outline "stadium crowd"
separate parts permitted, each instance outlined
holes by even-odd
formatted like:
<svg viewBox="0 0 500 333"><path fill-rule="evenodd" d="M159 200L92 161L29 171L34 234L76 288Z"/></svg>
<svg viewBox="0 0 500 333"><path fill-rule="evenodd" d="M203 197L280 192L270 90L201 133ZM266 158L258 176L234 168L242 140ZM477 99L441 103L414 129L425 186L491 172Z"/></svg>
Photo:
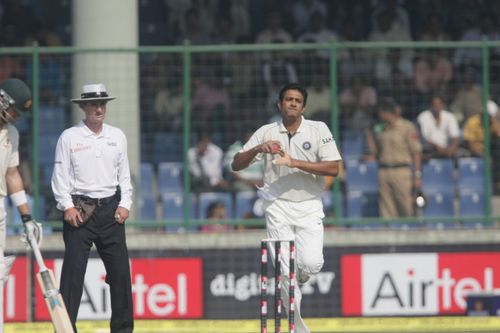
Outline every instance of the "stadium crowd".
<svg viewBox="0 0 500 333"><path fill-rule="evenodd" d="M325 43L333 41L368 41L379 42L402 41L461 41L500 40L499 16L500 2L491 0L374 0L370 1L280 0L139 0L139 45L178 45L188 41L193 45L208 45L268 43ZM400 104L403 117L426 131L420 131L424 161L433 158L457 159L465 157L482 157L482 125L478 115L482 112L483 89L480 79L482 57L480 49L364 49L341 49L338 54L338 93L340 136L337 140L342 143L354 133L362 133L378 122L376 107L381 98L392 97ZM309 94L306 117L331 122L331 89L329 81L329 49L312 51L246 52L193 55L192 120L194 133L190 152L191 170L195 180L193 192L238 191L258 182L258 170L252 170L248 180L223 167L224 153L232 154L247 132L263 122L275 120L276 114L276 90L285 83L299 81L307 86ZM140 57L142 133L145 133L142 162L153 164L154 177L161 177L159 163L182 161L182 154L155 149L155 142L159 141L163 148L171 148L164 139L179 140L182 130L183 101L181 79L182 58L180 54L159 53ZM0 5L0 46L31 46L35 40L40 46L71 46L71 1L29 1L5 0ZM69 75L64 62L53 56L41 56L41 105L68 108L67 102ZM500 47L490 52L491 140L493 165L494 193L500 193L499 159L500 145L499 113L496 104L499 94ZM31 82L31 63L22 57L3 55L0 59L0 80L16 76ZM216 181L201 179L204 174L196 155L200 150L217 155L219 168ZM433 115L444 120L431 131L426 124L433 123ZM366 152L365 146L363 151L348 157L361 160Z"/></svg>

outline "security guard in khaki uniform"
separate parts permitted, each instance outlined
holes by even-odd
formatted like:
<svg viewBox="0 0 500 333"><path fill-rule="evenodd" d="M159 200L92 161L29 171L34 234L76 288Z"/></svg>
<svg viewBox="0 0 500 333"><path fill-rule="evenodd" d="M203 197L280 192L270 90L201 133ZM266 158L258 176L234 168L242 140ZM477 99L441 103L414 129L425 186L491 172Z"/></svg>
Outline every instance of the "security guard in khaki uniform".
<svg viewBox="0 0 500 333"><path fill-rule="evenodd" d="M380 213L383 218L405 217L413 215L413 189L421 189L421 145L416 126L409 121L401 118L401 108L393 98L386 98L381 101L377 108L379 117L382 122L374 127L372 132L366 133L371 156L376 157L379 163L379 184L380 194L379 203Z"/></svg>

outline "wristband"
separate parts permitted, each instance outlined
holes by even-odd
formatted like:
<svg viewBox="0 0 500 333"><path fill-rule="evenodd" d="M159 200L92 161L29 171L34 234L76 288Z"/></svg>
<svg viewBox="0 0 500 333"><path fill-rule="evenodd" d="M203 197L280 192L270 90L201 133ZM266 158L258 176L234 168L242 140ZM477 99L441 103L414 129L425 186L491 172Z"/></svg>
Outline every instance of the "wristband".
<svg viewBox="0 0 500 333"><path fill-rule="evenodd" d="M23 190L11 194L10 197L15 207L17 207L28 203L25 191Z"/></svg>
<svg viewBox="0 0 500 333"><path fill-rule="evenodd" d="M418 170L417 169L414 173L414 177L417 178L421 178L422 174L422 172Z"/></svg>
<svg viewBox="0 0 500 333"><path fill-rule="evenodd" d="M22 222L25 223L29 221L33 220L31 214L22 214L21 217Z"/></svg>

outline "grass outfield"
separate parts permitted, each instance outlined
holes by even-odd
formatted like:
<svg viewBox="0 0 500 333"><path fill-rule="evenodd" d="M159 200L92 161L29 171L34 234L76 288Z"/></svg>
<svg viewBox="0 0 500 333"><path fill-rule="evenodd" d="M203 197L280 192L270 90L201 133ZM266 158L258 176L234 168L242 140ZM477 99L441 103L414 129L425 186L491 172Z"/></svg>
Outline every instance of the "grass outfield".
<svg viewBox="0 0 500 333"><path fill-rule="evenodd" d="M466 333L472 332L479 333L500 332L500 317L399 317L395 318L323 318L305 319L313 333L337 333L341 332L358 333L372 332L376 333L409 332L416 332L438 333L443 332ZM260 325L259 320L136 320L134 333L256 333L260 332ZM52 322L42 322L38 323L5 323L5 333L38 333L53 332ZM109 332L108 321L82 321L78 323L78 333L102 333ZM274 320L269 320L268 332L274 332ZM288 332L287 320L283 320L282 332Z"/></svg>

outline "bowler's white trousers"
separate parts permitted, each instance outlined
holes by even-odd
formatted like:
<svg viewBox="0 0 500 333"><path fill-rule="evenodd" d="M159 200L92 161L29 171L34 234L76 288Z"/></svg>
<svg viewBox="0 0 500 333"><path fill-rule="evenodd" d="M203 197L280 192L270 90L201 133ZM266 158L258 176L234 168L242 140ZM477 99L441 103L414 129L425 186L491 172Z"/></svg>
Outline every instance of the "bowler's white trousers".
<svg viewBox="0 0 500 333"><path fill-rule="evenodd" d="M267 200L264 205L267 231L267 237L273 239L294 239L296 250L296 277L300 271L308 275L317 274L321 269L324 263L323 252L323 238L324 234L323 221L324 216L322 203L320 198L299 202L295 202L277 199L268 201ZM282 260L281 265L283 277L282 292L283 305L288 313L289 303L289 243L283 243L281 248L282 254ZM305 324L300 313L300 307L302 295L300 288L296 286L295 291L295 315L296 333L309 333L310 331ZM268 249L274 266L275 254L274 247L269 244ZM294 285L298 286L296 280Z"/></svg>

